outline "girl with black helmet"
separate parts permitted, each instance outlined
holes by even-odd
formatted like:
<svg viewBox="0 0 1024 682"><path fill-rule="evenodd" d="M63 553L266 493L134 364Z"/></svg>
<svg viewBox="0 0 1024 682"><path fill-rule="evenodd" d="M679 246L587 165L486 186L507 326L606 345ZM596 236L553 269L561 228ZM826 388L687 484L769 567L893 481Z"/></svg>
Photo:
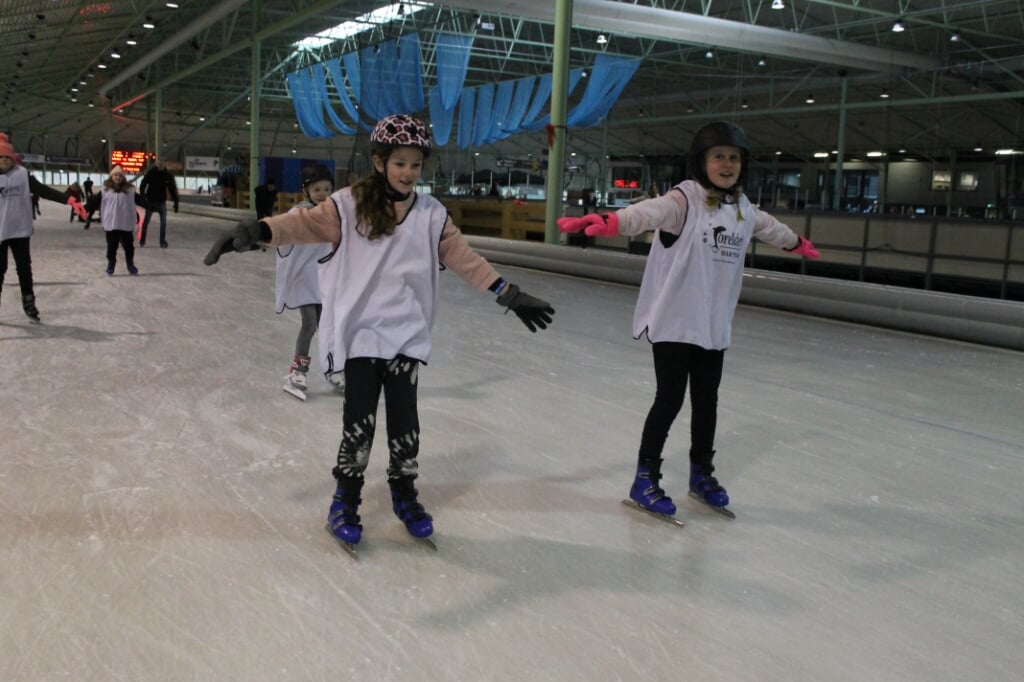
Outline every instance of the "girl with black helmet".
<svg viewBox="0 0 1024 682"><path fill-rule="evenodd" d="M431 147L428 127L414 117L402 114L381 118L370 135L372 171L355 185L337 191L317 207L239 224L234 231L219 238L204 261L211 266L224 252L257 249L262 242L271 245L326 242L334 246L329 258L319 267L323 310L320 328L322 360L328 372L344 368L345 388L342 438L333 472L338 484L328 515L328 531L352 553L361 536L359 508L367 463L374 435L378 402L382 389L385 397L390 458L387 473L394 512L414 537L425 539L433 533L432 519L419 502L414 482L418 474L419 428L416 390L419 365L428 362L442 267L452 270L475 289L496 293L498 304L515 313L531 331L547 328L554 312L548 303L528 295L500 277L492 266L470 248L442 204L431 196L415 192Z"/></svg>
<svg viewBox="0 0 1024 682"><path fill-rule="evenodd" d="M331 253L327 244L294 244L276 249L276 313L281 314L285 308L299 309L301 323L295 346L295 354L283 387L284 391L302 400L306 399L308 387L307 377L311 359L309 354L312 339L318 328L322 309L321 298L318 276L318 261ZM303 167L301 177L303 198L292 210L312 208L328 198L334 190L333 172L321 163ZM331 382L338 386L339 381L335 379Z"/></svg>
<svg viewBox="0 0 1024 682"><path fill-rule="evenodd" d="M662 453L671 425L682 407L689 384L691 402L689 491L692 497L728 515L729 495L713 475L714 442L717 418L717 402L725 349L730 345L732 321L742 285L744 256L752 237L809 259L819 257L811 242L751 204L742 189L750 153L744 130L728 122L716 122L699 129L692 142L689 166L694 179L684 181L665 194L609 214L558 219L561 232L584 232L591 236L634 235L648 230L657 232L645 268L633 322L634 338L646 335L652 346L657 386L654 402L646 418L640 444L637 468L629 495L633 504L649 512L669 516L676 512L676 506L660 486Z"/></svg>

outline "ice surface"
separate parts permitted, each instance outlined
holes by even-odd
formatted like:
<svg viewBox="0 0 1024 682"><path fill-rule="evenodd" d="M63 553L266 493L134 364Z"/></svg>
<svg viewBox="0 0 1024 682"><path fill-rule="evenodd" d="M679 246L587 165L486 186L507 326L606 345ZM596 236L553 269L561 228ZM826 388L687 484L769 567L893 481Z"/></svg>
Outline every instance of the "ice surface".
<svg viewBox="0 0 1024 682"><path fill-rule="evenodd" d="M364 539L355 562L324 531L340 429L341 399L315 369L305 404L281 391L300 323L295 313L273 314L273 252L226 256L215 268L203 267L202 258L223 222L182 213L169 216L169 249L138 249L139 277L106 276L102 230L67 223L65 209L45 203L31 244L42 325L31 325L21 310L13 261L7 273L0 314L3 384L0 429L0 680L926 680L1015 679L1023 668L1024 552L1024 354L741 306L721 388L716 471L733 500L736 522L703 509L685 495L688 408L679 416L666 450L664 487L675 497L687 527L677 529L622 506L654 384L648 344L629 337L635 288L508 268L501 273L557 308L554 327L537 335L446 271L432 362L420 371L421 499L435 518L437 553L412 540L389 509L383 408L364 495Z"/></svg>

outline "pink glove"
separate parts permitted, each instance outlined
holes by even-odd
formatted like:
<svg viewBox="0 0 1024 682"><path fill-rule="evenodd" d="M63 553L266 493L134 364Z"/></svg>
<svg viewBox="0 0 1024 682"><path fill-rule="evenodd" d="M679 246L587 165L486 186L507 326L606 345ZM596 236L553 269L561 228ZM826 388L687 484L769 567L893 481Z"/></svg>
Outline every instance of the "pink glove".
<svg viewBox="0 0 1024 682"><path fill-rule="evenodd" d="M618 234L619 222L616 213L608 213L603 216L593 213L580 217L566 217L560 218L556 222L561 232L570 233L577 233L584 230L587 236L613 236Z"/></svg>
<svg viewBox="0 0 1024 682"><path fill-rule="evenodd" d="M87 213L83 204L74 197L68 197L67 204L72 207L77 216L83 220L87 219Z"/></svg>
<svg viewBox="0 0 1024 682"><path fill-rule="evenodd" d="M809 259L816 259L820 257L820 253L809 240L804 237L800 236L798 245L791 249L786 249L788 252L796 254Z"/></svg>

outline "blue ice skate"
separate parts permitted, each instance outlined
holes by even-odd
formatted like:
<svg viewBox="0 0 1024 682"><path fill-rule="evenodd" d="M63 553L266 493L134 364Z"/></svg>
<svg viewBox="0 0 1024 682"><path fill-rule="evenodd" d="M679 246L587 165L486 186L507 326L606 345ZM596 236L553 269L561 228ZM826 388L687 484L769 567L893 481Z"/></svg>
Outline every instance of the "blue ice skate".
<svg viewBox="0 0 1024 682"><path fill-rule="evenodd" d="M394 513L405 525L409 534L418 539L422 540L436 550L434 543L428 539L433 533L432 517L425 512L424 508L418 501L418 494L415 488L413 478L404 477L389 480Z"/></svg>

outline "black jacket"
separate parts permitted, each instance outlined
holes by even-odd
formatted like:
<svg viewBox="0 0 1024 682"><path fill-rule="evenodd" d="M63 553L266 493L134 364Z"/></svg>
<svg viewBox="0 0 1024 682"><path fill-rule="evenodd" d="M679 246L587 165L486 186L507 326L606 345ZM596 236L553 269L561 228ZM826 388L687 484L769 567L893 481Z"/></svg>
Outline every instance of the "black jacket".
<svg viewBox="0 0 1024 682"><path fill-rule="evenodd" d="M168 195L172 199L176 210L179 202L178 193L173 175L168 171L154 166L146 172L138 190L148 202L166 202Z"/></svg>

